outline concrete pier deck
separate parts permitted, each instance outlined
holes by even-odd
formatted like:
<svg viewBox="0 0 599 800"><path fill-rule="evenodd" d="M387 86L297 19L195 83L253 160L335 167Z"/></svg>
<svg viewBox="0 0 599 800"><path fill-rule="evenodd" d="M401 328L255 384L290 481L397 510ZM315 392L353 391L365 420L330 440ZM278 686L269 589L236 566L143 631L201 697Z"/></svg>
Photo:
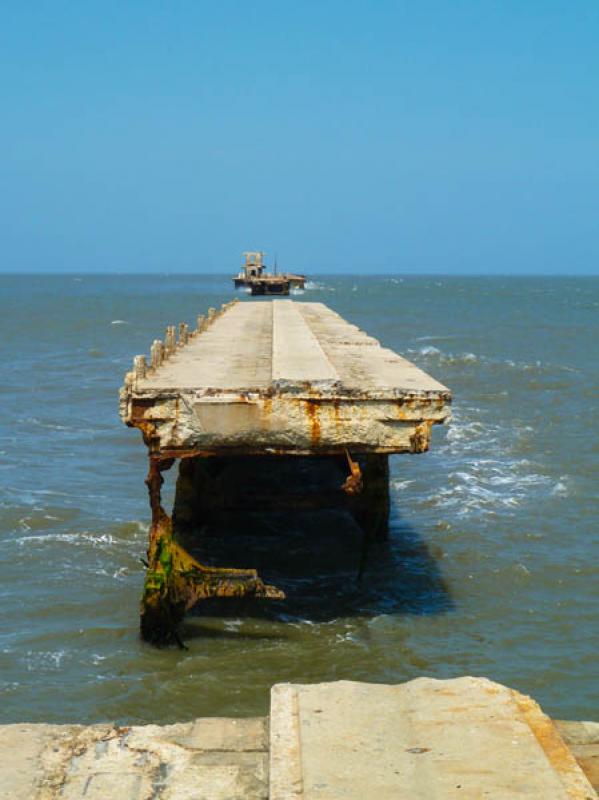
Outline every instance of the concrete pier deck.
<svg viewBox="0 0 599 800"><path fill-rule="evenodd" d="M0 725L0 800L105 800L114 796L126 800L395 800L477 800L595 800L599 774L599 723L581 722L553 723L531 698L483 678L464 678L443 681L421 678L396 686L347 682L306 685L279 684L272 688L269 718L232 719L206 718L166 726L66 725Z"/></svg>
<svg viewBox="0 0 599 800"><path fill-rule="evenodd" d="M424 452L429 446L431 426L449 419L450 390L322 304L277 300L269 302L236 302L199 320L196 332L189 333L186 326L180 326L179 342L175 342L174 329L169 329L165 343L155 343L150 364L140 356L121 393L121 415L126 424L140 428L153 454L167 456L222 454L227 451L248 454L289 454L342 453L345 447L356 453Z"/></svg>

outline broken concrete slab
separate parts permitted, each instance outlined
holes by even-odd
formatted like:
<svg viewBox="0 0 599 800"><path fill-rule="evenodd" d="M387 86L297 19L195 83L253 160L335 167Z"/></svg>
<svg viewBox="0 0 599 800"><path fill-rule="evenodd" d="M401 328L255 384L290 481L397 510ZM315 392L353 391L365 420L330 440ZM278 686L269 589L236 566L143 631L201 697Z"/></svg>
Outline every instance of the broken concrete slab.
<svg viewBox="0 0 599 800"><path fill-rule="evenodd" d="M22 725L0 726L0 757L2 761L1 800L103 800L113 797L125 800L249 800L267 800L268 765L266 723L264 719L227 719L211 718L164 726L153 725L126 727L107 725L78 726Z"/></svg>
<svg viewBox="0 0 599 800"><path fill-rule="evenodd" d="M63 738L72 736L73 732L79 729L78 726L57 726L41 724L34 725L24 724L0 725L0 761L2 765L0 772L0 800L23 800L36 797L39 792L40 780L43 774L43 757L46 752L50 755L59 746Z"/></svg>
<svg viewBox="0 0 599 800"><path fill-rule="evenodd" d="M273 686L271 697L270 800L360 800L372 796L380 800L422 800L491 797L495 800L522 798L550 800L591 800L596 794L554 725L532 699L486 679L469 677L444 681L422 678L397 686L342 682L303 686L286 684Z"/></svg>

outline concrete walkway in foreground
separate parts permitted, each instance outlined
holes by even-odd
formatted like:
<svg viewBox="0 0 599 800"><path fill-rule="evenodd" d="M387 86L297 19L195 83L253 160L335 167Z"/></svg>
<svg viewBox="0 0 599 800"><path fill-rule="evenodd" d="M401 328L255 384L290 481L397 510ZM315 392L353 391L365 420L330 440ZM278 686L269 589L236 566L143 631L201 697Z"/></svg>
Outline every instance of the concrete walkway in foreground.
<svg viewBox="0 0 599 800"><path fill-rule="evenodd" d="M422 678L398 686L344 682L309 685L278 684L272 690L270 719L230 719L206 718L176 725L123 727L111 725L0 725L0 800L9 800L219 800L416 800L475 799L594 800L598 796L590 783L599 783L599 723L553 723L529 697L482 678L463 678L445 681Z"/></svg>

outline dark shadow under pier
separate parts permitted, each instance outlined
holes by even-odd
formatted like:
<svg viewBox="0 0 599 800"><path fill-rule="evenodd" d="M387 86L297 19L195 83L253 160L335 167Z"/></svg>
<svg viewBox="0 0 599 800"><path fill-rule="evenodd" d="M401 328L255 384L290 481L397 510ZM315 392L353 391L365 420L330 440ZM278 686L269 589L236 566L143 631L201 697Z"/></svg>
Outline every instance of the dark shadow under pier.
<svg viewBox="0 0 599 800"><path fill-rule="evenodd" d="M192 613L197 616L254 616L281 621L304 620L323 622L343 616L376 616L382 613L428 615L452 611L453 603L438 564L422 536L393 509L388 535L366 536L340 487L348 473L343 459L326 457L195 459L182 462L173 517L176 537L197 560L207 565L257 569L263 580L285 591L285 601L228 598L204 600ZM187 626L183 637L189 637L193 626ZM365 487L369 477L365 470ZM384 506L385 496L378 498Z"/></svg>

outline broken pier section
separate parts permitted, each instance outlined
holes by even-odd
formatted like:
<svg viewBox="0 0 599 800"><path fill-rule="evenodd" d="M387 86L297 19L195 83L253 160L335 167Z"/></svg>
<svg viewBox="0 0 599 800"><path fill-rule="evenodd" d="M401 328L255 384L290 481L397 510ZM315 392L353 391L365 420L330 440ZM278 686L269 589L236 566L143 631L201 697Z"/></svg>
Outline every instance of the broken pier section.
<svg viewBox="0 0 599 800"><path fill-rule="evenodd" d="M263 582L254 570L212 568L200 564L181 546L176 521L201 528L202 516L222 465L229 459L277 457L329 458L346 472L339 485L339 497L369 536L384 534L388 512L388 455L394 453L421 453L428 450L432 425L449 419L450 391L410 362L391 351L321 303L278 301L232 302L199 318L192 332L185 323L167 328L165 340L152 343L150 360L137 355L120 394L121 416L126 424L140 429L149 454L150 466L147 480L153 517L142 607L142 636L158 643L176 638L176 626L185 611L203 598L252 596L276 599L284 594ZM161 504L162 473L178 459L182 459L175 503L175 525Z"/></svg>

